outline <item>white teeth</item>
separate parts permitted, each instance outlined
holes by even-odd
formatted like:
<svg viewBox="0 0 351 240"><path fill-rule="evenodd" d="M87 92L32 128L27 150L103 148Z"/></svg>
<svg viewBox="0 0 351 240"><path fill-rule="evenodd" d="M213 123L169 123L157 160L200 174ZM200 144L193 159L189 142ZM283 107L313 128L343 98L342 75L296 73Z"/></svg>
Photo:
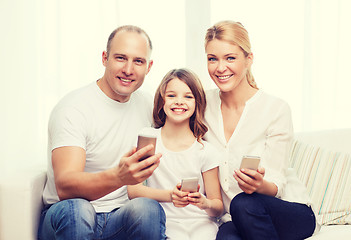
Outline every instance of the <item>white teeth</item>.
<svg viewBox="0 0 351 240"><path fill-rule="evenodd" d="M227 75L225 76L217 76L220 80L224 80L230 77L231 77L231 75Z"/></svg>
<svg viewBox="0 0 351 240"><path fill-rule="evenodd" d="M121 78L119 79L124 82L129 82L127 83L132 82L132 80Z"/></svg>
<svg viewBox="0 0 351 240"><path fill-rule="evenodd" d="M181 109L177 108L175 109L171 109L175 112L184 112L185 110L186 109Z"/></svg>

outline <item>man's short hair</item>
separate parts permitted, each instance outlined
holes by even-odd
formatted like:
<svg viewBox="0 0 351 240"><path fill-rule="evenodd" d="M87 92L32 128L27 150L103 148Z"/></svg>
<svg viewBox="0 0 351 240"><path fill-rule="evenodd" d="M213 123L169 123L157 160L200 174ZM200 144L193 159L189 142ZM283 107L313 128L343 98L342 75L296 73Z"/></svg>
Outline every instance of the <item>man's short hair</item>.
<svg viewBox="0 0 351 240"><path fill-rule="evenodd" d="M117 28L111 33L108 39L106 51L107 51L107 56L108 58L111 47L111 44L112 40L117 33L122 31L131 32L135 32L141 34L145 36L148 42L150 53L152 50L152 44L150 39L148 35L144 30L139 27L132 25L125 25Z"/></svg>

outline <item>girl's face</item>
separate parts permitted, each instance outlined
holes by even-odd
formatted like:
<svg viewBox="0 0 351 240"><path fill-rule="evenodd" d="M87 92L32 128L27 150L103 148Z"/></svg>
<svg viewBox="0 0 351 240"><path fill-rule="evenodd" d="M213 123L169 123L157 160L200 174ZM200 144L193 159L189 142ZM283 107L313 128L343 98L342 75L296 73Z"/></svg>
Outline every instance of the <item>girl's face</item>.
<svg viewBox="0 0 351 240"><path fill-rule="evenodd" d="M195 108L195 99L193 94L191 90L186 83L176 78L168 82L165 93L165 101L163 109L166 115L166 122L171 121L175 123L189 122L190 117L194 114Z"/></svg>
<svg viewBox="0 0 351 240"><path fill-rule="evenodd" d="M226 41L222 41L217 39L214 39L207 44L206 49L207 56L208 70L210 76L214 82L222 92L228 92L234 90L238 86L248 84L246 77L247 72L251 66L253 57L251 52L246 58L240 47L237 46Z"/></svg>

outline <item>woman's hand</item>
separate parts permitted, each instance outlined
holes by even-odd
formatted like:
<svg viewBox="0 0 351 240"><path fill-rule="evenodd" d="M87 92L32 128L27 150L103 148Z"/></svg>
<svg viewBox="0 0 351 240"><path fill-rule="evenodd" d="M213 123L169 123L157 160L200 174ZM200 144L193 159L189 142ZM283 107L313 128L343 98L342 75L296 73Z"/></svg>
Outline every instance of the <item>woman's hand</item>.
<svg viewBox="0 0 351 240"><path fill-rule="evenodd" d="M186 192L180 191L181 184L179 182L174 189L171 195L171 200L174 206L179 208L187 206L189 203L188 198L188 194L190 193Z"/></svg>
<svg viewBox="0 0 351 240"><path fill-rule="evenodd" d="M239 187L247 194L251 194L255 192L261 192L262 188L264 184L264 179L265 169L262 167L258 167L260 168L256 171L257 170L245 169L235 170L234 177L238 183Z"/></svg>

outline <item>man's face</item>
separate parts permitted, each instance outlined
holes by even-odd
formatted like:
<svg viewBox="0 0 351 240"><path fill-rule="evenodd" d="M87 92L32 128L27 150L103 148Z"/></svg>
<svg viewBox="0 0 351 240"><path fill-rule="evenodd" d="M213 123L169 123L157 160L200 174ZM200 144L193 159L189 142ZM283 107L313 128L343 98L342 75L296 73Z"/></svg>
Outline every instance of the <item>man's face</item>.
<svg viewBox="0 0 351 240"><path fill-rule="evenodd" d="M149 48L147 39L144 35L134 32L121 31L117 33L112 40L109 55L107 52L103 52L102 60L105 67L105 74L98 84L105 94L112 99L121 102L125 102L129 100L131 94L139 88L142 84L146 75L149 71L152 65L152 61L149 60L151 50Z"/></svg>

